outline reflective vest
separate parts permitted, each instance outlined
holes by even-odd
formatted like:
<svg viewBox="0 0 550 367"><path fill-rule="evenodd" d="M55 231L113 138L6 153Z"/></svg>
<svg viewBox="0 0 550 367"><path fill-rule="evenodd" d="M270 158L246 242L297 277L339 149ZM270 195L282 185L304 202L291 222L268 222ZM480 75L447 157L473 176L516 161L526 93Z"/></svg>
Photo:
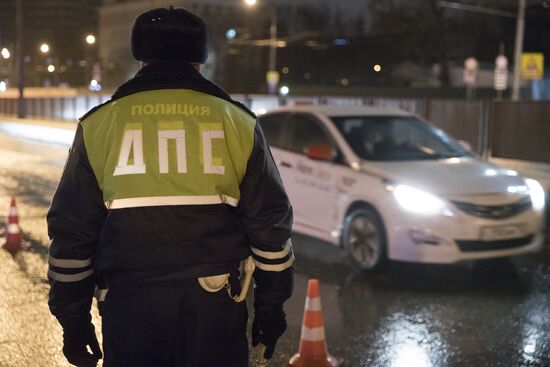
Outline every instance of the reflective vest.
<svg viewBox="0 0 550 367"><path fill-rule="evenodd" d="M244 176L254 142L255 119L240 108L216 97L191 90L152 90L131 95L115 102L109 107L100 109L82 122L84 141L90 162L108 208L113 209L167 205L227 204L237 208L240 196L239 186Z"/></svg>

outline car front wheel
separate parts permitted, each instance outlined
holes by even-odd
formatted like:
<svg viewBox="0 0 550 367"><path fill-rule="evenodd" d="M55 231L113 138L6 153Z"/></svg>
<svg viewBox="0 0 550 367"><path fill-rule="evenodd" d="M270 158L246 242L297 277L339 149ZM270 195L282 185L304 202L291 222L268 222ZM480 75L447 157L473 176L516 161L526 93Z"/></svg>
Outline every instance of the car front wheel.
<svg viewBox="0 0 550 367"><path fill-rule="evenodd" d="M354 210L345 218L342 238L343 246L353 267L362 272L371 272L379 269L386 263L386 238L384 226L380 217L376 211L367 207Z"/></svg>

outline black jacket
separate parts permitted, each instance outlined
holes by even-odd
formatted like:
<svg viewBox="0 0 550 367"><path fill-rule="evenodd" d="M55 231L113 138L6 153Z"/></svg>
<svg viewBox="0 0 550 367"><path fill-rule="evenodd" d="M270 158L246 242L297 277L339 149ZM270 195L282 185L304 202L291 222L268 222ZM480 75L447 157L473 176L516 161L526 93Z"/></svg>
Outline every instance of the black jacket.
<svg viewBox="0 0 550 367"><path fill-rule="evenodd" d="M256 306L268 308L280 306L292 293L293 252L290 240L292 220L292 210L273 159L254 114L241 104L232 100L222 89L204 78L192 66L169 63L154 63L144 68L132 79L120 87L109 101L93 109L81 119L62 177L48 213L48 230L51 242L48 274L51 286L49 301L51 311L61 321L84 317L88 314L97 278L132 284L167 282L225 273L235 269L239 262L252 254L255 260ZM189 161L189 171L178 164L178 175L171 172L171 176L155 173L156 161L146 155L162 151L160 131L157 147L146 150L147 139L146 134L164 125L166 120L183 124L187 132L186 139L165 138L165 151L170 153L165 170L175 171L175 160L181 158L181 152L169 147L173 140L183 145ZM191 172L195 159L211 171L216 158L193 157L201 151L192 147L199 142L188 137L194 130L202 133L202 152L222 156L225 171L203 175L198 185ZM210 145L205 145L204 123L218 122L216 135L211 135ZM126 160L122 159L124 142L128 135L133 145L128 145ZM140 153L143 170L136 174ZM128 122L139 121L138 131L135 123L124 125ZM116 174L124 161L121 172L131 172ZM135 148L138 141L143 147Z"/></svg>

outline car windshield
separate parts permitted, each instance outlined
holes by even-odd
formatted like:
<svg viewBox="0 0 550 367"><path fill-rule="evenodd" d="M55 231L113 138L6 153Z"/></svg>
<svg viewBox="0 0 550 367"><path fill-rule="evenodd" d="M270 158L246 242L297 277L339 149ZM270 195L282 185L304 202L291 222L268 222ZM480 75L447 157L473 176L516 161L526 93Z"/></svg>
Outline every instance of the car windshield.
<svg viewBox="0 0 550 367"><path fill-rule="evenodd" d="M357 155L363 159L385 161L442 159L472 155L456 141L440 129L434 127L412 116L363 116L341 117L331 117L331 118L350 146Z"/></svg>

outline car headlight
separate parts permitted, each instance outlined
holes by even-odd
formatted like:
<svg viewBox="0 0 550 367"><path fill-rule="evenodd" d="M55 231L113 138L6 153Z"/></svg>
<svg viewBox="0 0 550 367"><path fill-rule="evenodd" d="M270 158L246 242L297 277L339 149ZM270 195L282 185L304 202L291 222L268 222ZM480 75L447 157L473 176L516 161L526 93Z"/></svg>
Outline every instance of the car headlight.
<svg viewBox="0 0 550 367"><path fill-rule="evenodd" d="M529 192L531 199L534 211L543 211L545 207L545 196L546 194L543 188L537 180L531 179L524 179L529 189Z"/></svg>
<svg viewBox="0 0 550 367"><path fill-rule="evenodd" d="M448 216L452 216L452 213L446 205L445 202L436 196L428 192L405 185L396 185L389 188L392 191L393 195L400 206L404 209L411 212L419 214L428 215L442 214Z"/></svg>

